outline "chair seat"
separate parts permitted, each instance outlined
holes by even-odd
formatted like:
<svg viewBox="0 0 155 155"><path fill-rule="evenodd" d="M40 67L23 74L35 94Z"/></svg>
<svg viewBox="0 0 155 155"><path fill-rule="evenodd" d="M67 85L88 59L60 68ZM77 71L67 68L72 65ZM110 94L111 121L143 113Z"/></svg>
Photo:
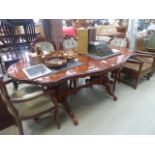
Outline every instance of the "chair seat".
<svg viewBox="0 0 155 155"><path fill-rule="evenodd" d="M52 108L53 106L52 102L50 98L46 96L41 96L43 93L43 91L41 87L36 86L32 85L28 85L16 91L10 95L12 100L16 100L16 101L20 100L24 100L31 99L37 96L39 96L39 97L36 98L32 100L24 102L25 103L17 103L13 105L17 108L19 116L19 117L23 119L34 115L39 113L44 112Z"/></svg>
<svg viewBox="0 0 155 155"><path fill-rule="evenodd" d="M137 56L138 59L144 62L152 63L153 62L153 58L147 57L143 57Z"/></svg>
<svg viewBox="0 0 155 155"><path fill-rule="evenodd" d="M16 91L11 94L10 95L12 100L25 100L30 99L43 94L43 92L42 88L37 86L29 85L30 86L26 86L22 88L20 88L20 89Z"/></svg>
<svg viewBox="0 0 155 155"><path fill-rule="evenodd" d="M134 72L138 72L139 70L140 64L138 64L130 62L127 62L124 64L123 71L125 70L129 70ZM152 67L152 64L150 63L143 63L142 69L141 72L142 73L148 70Z"/></svg>
<svg viewBox="0 0 155 155"><path fill-rule="evenodd" d="M52 111L53 104L50 98L46 96L42 96L40 97L39 97L30 101L23 103L20 104L20 103L15 104L16 109L17 107L19 117L22 119L26 118L31 117L39 113L43 113L46 112L51 109L51 113Z"/></svg>

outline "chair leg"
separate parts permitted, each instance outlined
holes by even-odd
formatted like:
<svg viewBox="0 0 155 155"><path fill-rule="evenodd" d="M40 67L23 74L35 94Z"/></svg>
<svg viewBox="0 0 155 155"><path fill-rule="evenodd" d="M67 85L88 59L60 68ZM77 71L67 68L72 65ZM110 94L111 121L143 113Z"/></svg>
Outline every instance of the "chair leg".
<svg viewBox="0 0 155 155"><path fill-rule="evenodd" d="M15 81L13 81L13 85L15 90L19 89L18 88L18 83Z"/></svg>
<svg viewBox="0 0 155 155"><path fill-rule="evenodd" d="M24 133L22 125L21 120L16 120L17 125L18 127L19 133L20 135L24 135Z"/></svg>
<svg viewBox="0 0 155 155"><path fill-rule="evenodd" d="M33 118L34 121L38 121L39 119L39 117L37 117Z"/></svg>
<svg viewBox="0 0 155 155"><path fill-rule="evenodd" d="M120 74L120 70L119 69L117 70L114 72L113 71L114 76L113 74L114 81L113 85L112 92L115 92L115 90L117 82L118 81L120 77L119 78Z"/></svg>
<svg viewBox="0 0 155 155"><path fill-rule="evenodd" d="M1 59L0 57L0 62L3 75L4 73L5 75L5 70Z"/></svg>
<svg viewBox="0 0 155 155"><path fill-rule="evenodd" d="M138 76L133 86L134 89L136 89L139 81L139 77Z"/></svg>
<svg viewBox="0 0 155 155"><path fill-rule="evenodd" d="M60 123L59 111L59 107L57 106L55 109L55 121L58 128L59 130L61 128Z"/></svg>
<svg viewBox="0 0 155 155"><path fill-rule="evenodd" d="M76 88L77 81L75 80L70 80L70 88Z"/></svg>
<svg viewBox="0 0 155 155"><path fill-rule="evenodd" d="M150 79L152 76L152 72L148 74L147 80L151 80Z"/></svg>

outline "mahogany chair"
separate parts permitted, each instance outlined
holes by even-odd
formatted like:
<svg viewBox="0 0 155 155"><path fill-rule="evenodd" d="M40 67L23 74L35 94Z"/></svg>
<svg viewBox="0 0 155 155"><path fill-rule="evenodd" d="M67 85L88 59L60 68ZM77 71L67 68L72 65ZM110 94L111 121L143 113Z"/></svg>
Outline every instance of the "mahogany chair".
<svg viewBox="0 0 155 155"><path fill-rule="evenodd" d="M125 63L121 72L122 76L121 77L121 82L123 82L132 86L136 89L140 78L147 78L149 80L153 73L153 71L155 67L155 55L150 54L146 52L145 53L135 52L135 55L133 56ZM132 78L132 81L129 80L127 79Z"/></svg>
<svg viewBox="0 0 155 155"><path fill-rule="evenodd" d="M43 114L52 112L54 109L55 116L55 120L58 127L59 128L60 128L59 115L59 108L56 102L55 103L56 99L55 98L50 96L50 91L43 90L41 87L33 86L32 85L24 87L16 91L11 94L8 93L6 86L10 81L5 82L2 80L0 80L0 98L3 103L7 106L8 110L14 119L19 131L19 134L24 134L23 130L22 123L23 120L32 119L37 119ZM53 104L52 102L53 100Z"/></svg>
<svg viewBox="0 0 155 155"><path fill-rule="evenodd" d="M110 38L112 39L110 39L108 44L113 48L116 48L114 47L119 48L128 48L129 46L129 42L128 38L123 35L119 35L121 36L114 36ZM116 70L111 73L111 77L114 79L113 90L114 93L115 89L117 81L120 81L120 75L121 77L120 73L123 66L122 66L117 70Z"/></svg>
<svg viewBox="0 0 155 155"><path fill-rule="evenodd" d="M139 51L135 51L135 55L128 59L128 61L120 68L120 72L118 78L118 80L122 82L132 86L136 89L140 78L144 78L144 77L148 79L149 80L152 75L153 71L155 67L154 68L155 59L155 55L152 54L147 52ZM126 37L124 38L122 37L121 39L119 36L119 39L113 38L110 43L112 44L109 44L115 47L123 47L128 48L129 46L129 42L127 38ZM119 45L121 46L118 46Z"/></svg>

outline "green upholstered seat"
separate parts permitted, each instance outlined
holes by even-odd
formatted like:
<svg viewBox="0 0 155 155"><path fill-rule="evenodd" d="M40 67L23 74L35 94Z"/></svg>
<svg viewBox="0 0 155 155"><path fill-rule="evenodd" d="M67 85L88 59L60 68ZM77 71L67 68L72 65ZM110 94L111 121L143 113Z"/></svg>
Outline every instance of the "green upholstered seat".
<svg viewBox="0 0 155 155"><path fill-rule="evenodd" d="M137 72L139 71L139 66L140 68L139 64L130 62L126 62L124 65L124 69L128 70L126 69ZM144 72L148 70L152 67L152 64L150 63L143 63L143 65L141 71L142 72Z"/></svg>
<svg viewBox="0 0 155 155"><path fill-rule="evenodd" d="M20 99L25 100L30 99L35 97L36 96L42 95L43 93L42 88L37 86L32 85L26 86L25 87L21 88L20 89L15 91L11 94L10 93L11 99L16 100L22 100Z"/></svg>
<svg viewBox="0 0 155 155"><path fill-rule="evenodd" d="M49 96L42 95L43 93L42 88L37 86L32 85L28 85L14 92L10 95L12 100L17 100L15 101L22 100L26 100L31 99L35 97L38 97L32 100L27 101L23 103L15 103L14 105L17 109L19 117L23 119L28 117L31 116L32 116L41 112L44 112L50 109L51 108L52 110L53 105L52 101ZM41 95L43 96L40 96Z"/></svg>
<svg viewBox="0 0 155 155"><path fill-rule="evenodd" d="M30 101L23 103L18 103L14 105L18 111L18 113L19 117L23 119L26 118L27 118L36 114L41 113L47 111L49 111L50 107L51 109L51 113L52 111L53 104L50 98L46 96L42 96L40 97L39 97Z"/></svg>

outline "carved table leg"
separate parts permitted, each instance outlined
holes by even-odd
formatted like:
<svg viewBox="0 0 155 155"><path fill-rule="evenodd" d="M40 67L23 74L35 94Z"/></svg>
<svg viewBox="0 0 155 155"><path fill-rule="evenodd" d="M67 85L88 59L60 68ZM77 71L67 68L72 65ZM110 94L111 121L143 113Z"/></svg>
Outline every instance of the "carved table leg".
<svg viewBox="0 0 155 155"><path fill-rule="evenodd" d="M55 121L58 128L59 130L61 128L60 124L60 120L59 109L58 101L56 97L52 96L52 100L54 105L55 105Z"/></svg>
<svg viewBox="0 0 155 155"><path fill-rule="evenodd" d="M104 76L97 76L91 77L90 81L87 81L87 84L89 82L95 84L101 85L105 86L107 93L112 96L114 101L116 101L118 99L115 95L113 91L115 88L114 86L112 91L111 87L113 82L110 80L109 79L107 75L102 75Z"/></svg>
<svg viewBox="0 0 155 155"><path fill-rule="evenodd" d="M63 98L62 103L64 106L66 110L66 111L72 120L74 125L78 125L78 121L75 115L72 111L70 106L69 105L66 100L66 98Z"/></svg>
<svg viewBox="0 0 155 155"><path fill-rule="evenodd" d="M112 96L114 101L116 101L118 99L115 95L111 90L111 87L106 83L102 84L105 86L106 90L108 93L109 94Z"/></svg>
<svg viewBox="0 0 155 155"><path fill-rule="evenodd" d="M113 88L112 92L114 93L115 92L116 84L118 80L120 77L119 78L120 74L119 76L120 72L120 69L116 69L118 70L114 71L114 79Z"/></svg>

